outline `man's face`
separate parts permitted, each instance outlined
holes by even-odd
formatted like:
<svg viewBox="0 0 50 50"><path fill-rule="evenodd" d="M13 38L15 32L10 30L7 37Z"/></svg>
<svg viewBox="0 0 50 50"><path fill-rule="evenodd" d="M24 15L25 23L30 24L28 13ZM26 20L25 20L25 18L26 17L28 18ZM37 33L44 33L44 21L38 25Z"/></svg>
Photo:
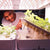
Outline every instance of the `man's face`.
<svg viewBox="0 0 50 50"><path fill-rule="evenodd" d="M14 21L16 17L14 13L8 11L4 13L4 18L9 21L12 22Z"/></svg>

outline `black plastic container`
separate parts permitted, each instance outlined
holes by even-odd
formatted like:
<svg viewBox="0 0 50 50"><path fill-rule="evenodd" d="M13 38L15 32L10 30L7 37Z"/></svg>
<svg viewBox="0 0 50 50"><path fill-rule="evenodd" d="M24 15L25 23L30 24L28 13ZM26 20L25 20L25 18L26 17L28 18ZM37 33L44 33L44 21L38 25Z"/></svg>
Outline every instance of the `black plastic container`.
<svg viewBox="0 0 50 50"><path fill-rule="evenodd" d="M17 39L16 38L17 41L17 45L16 43L17 47L16 49L21 50L50 50L50 39L46 39L36 40L31 39L33 40L25 40L21 39L23 40L19 39L21 40ZM43 31L48 34L50 34L50 32L48 32L32 24L25 20L26 22L39 29Z"/></svg>
<svg viewBox="0 0 50 50"><path fill-rule="evenodd" d="M15 50L15 39L13 40L0 40L0 50Z"/></svg>
<svg viewBox="0 0 50 50"><path fill-rule="evenodd" d="M50 40L17 40L17 49L20 50L50 50Z"/></svg>
<svg viewBox="0 0 50 50"><path fill-rule="evenodd" d="M15 39L11 39L13 40L0 40L0 50L15 50ZM4 14L5 10L0 10L0 25L2 24L3 12Z"/></svg>
<svg viewBox="0 0 50 50"><path fill-rule="evenodd" d="M21 39L23 40L19 39L21 40L17 39L17 49L20 50L50 50L50 39L41 39L39 40L38 38L37 40L35 39L30 40L32 39L29 40L25 40ZM48 34L50 34L50 32L48 32L32 24L32 25L45 32ZM25 22L29 23L28 21ZM32 23L30 23L30 24L31 24Z"/></svg>

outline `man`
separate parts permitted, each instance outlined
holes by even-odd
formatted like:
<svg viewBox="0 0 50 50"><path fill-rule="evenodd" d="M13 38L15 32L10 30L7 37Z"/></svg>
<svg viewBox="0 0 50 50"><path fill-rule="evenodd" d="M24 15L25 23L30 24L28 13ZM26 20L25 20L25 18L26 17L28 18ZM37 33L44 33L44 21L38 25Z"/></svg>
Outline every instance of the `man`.
<svg viewBox="0 0 50 50"><path fill-rule="evenodd" d="M14 11L10 11L12 10L8 11L5 11L3 17L7 20L11 22L15 21L16 17L16 13L15 15Z"/></svg>
<svg viewBox="0 0 50 50"><path fill-rule="evenodd" d="M16 24L16 30L20 29L20 28L22 28L22 23L21 23L21 19L18 19L15 13L14 13L14 11L10 10L10 11L6 11L4 12L3 16L6 21L9 21L12 25L15 25ZM14 21L16 21L15 23ZM5 22L6 25L6 22ZM18 14L17 14L18 15ZM19 20L19 21L18 20ZM18 22L17 22L18 21ZM13 22L14 22L14 23Z"/></svg>

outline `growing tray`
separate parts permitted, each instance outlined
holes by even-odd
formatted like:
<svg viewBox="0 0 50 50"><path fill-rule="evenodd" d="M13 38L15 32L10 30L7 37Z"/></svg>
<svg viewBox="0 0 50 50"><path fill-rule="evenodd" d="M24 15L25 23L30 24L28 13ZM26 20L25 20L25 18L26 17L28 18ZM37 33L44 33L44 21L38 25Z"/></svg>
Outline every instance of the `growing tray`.
<svg viewBox="0 0 50 50"><path fill-rule="evenodd" d="M0 40L0 50L15 50L15 39L13 40Z"/></svg>
<svg viewBox="0 0 50 50"><path fill-rule="evenodd" d="M35 25L24 19L22 20L24 20L29 24L39 29L48 34L50 34L50 32L47 31Z"/></svg>
<svg viewBox="0 0 50 50"><path fill-rule="evenodd" d="M46 39L36 40L31 39L33 40L23 40L15 39L17 40L17 44L15 45L17 45L17 49L20 50L50 50L50 39ZM29 24L41 30L49 35L50 35L50 32L47 31L35 25L24 19L21 19L27 22Z"/></svg>
<svg viewBox="0 0 50 50"><path fill-rule="evenodd" d="M17 40L17 49L20 50L50 50L50 40Z"/></svg>

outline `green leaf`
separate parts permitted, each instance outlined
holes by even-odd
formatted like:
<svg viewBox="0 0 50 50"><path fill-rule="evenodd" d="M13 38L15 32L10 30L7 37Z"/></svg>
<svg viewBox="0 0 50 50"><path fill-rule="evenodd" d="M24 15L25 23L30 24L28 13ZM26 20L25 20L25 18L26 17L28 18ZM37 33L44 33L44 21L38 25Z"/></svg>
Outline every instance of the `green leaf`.
<svg viewBox="0 0 50 50"><path fill-rule="evenodd" d="M33 13L32 12L32 11L27 10L24 14L27 16L23 19L25 19L34 24L34 25L38 25L37 26L42 28L42 29L48 30L46 31L50 30L50 23L48 22L48 18L45 19L45 20L42 18L41 18ZM35 17L35 18L34 19L34 17ZM48 29L46 29L46 28L47 28Z"/></svg>

